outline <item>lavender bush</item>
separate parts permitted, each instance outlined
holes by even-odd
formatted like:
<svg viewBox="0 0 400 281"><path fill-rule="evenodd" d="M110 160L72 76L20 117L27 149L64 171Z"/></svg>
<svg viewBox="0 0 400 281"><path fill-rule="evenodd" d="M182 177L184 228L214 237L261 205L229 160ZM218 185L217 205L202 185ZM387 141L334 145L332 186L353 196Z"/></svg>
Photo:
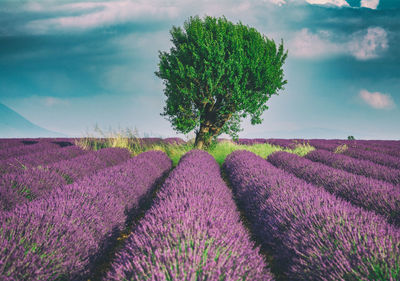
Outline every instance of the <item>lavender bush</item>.
<svg viewBox="0 0 400 281"><path fill-rule="evenodd" d="M311 185L282 170L278 169L263 159L247 151L236 151L228 156L223 166L232 185L233 190L251 225L253 232L266 248L270 249L274 260L281 272L290 280L387 280L394 281L400 279L400 230L387 222L380 216L353 205L336 197L323 189Z"/></svg>
<svg viewBox="0 0 400 281"><path fill-rule="evenodd" d="M0 192L1 196L0 200L3 204L3 208L0 210L12 210L16 205L31 201L46 194L53 189L67 184L65 178L55 171L43 168L32 168L16 173L12 173L4 175L0 178Z"/></svg>
<svg viewBox="0 0 400 281"><path fill-rule="evenodd" d="M127 213L130 209L138 207L139 200L148 194L157 180L171 168L171 160L162 152L146 152L119 165L103 170L96 174L70 186L56 189L47 197L18 207L12 212L0 214L0 280L11 278L15 280L80 280L87 279L92 266L91 262L95 259L101 248L109 239L116 230L123 228Z"/></svg>
<svg viewBox="0 0 400 281"><path fill-rule="evenodd" d="M289 149L295 148L296 144L299 143L303 143L303 140L299 140L285 139L267 139L266 142L272 145L275 145L280 146L286 148L291 148Z"/></svg>
<svg viewBox="0 0 400 281"><path fill-rule="evenodd" d="M265 139L251 139L243 138L239 138L236 142L237 144L242 145L246 145L261 144L266 143L267 140Z"/></svg>
<svg viewBox="0 0 400 281"><path fill-rule="evenodd" d="M313 140L309 140L309 144L317 149L321 150L327 150L332 152L336 151L335 150L338 146L344 144L336 140L331 140L315 139L311 139Z"/></svg>
<svg viewBox="0 0 400 281"><path fill-rule="evenodd" d="M128 150L119 148L107 148L94 152L90 152L72 159L60 161L44 167L33 168L7 174L0 178L0 191L3 210L12 210L16 205L24 202L28 202L34 199L39 198L47 194L53 189L72 183L77 180L90 175L100 170L123 162L130 158L130 154Z"/></svg>
<svg viewBox="0 0 400 281"><path fill-rule="evenodd" d="M84 176L89 175L99 170L125 161L130 158L130 154L128 150L123 148L104 148L97 151L80 156L73 159L69 160L60 161L48 166L49 169L55 170L64 176L69 183L74 181Z"/></svg>
<svg viewBox="0 0 400 281"><path fill-rule="evenodd" d="M178 165L164 183L153 206L146 214L137 227L127 240L125 247L121 250L104 280L272 280L270 272L265 268L265 264L241 223L231 193L220 176L219 167L214 158L204 151L192 150L182 157Z"/></svg>
<svg viewBox="0 0 400 281"><path fill-rule="evenodd" d="M400 189L386 182L380 181L362 176L353 174L318 163L312 161L296 155L284 152L276 152L268 156L268 161L277 167L285 170L308 182L324 188L330 192L347 200L353 204L383 215L391 222L397 225L400 225Z"/></svg>
<svg viewBox="0 0 400 281"><path fill-rule="evenodd" d="M14 147L19 145L23 145L22 140L20 139L0 139L0 150L7 148L9 148Z"/></svg>
<svg viewBox="0 0 400 281"><path fill-rule="evenodd" d="M370 161L357 159L344 155L330 152L325 150L315 150L308 153L305 157L306 158L315 162L319 162L334 168L343 170L352 173L376 179L385 181L391 183L395 185L400 184L400 170L390 168L382 165L376 164Z"/></svg>
<svg viewBox="0 0 400 281"><path fill-rule="evenodd" d="M348 141L347 143L349 147L358 149L363 150L376 152L386 154L397 157L400 157L400 149L399 142L381 141L373 141L358 140L354 141Z"/></svg>
<svg viewBox="0 0 400 281"><path fill-rule="evenodd" d="M76 146L69 146L62 148L58 147L58 146L45 151L34 152L23 155L18 156L9 158L4 160L0 160L0 175L7 173L16 172L33 167L41 165L46 165L63 160L68 160L86 153L86 151Z"/></svg>
<svg viewBox="0 0 400 281"><path fill-rule="evenodd" d="M397 157L378 152L365 150L357 148L349 148L343 152L343 154L358 159L368 160L375 163L386 166L391 168L400 169L400 157Z"/></svg>
<svg viewBox="0 0 400 281"><path fill-rule="evenodd" d="M3 149L0 150L0 160L3 160L9 158L27 154L30 153L34 153L42 151L45 151L54 148L60 148L60 146L54 143L43 141L45 142L40 142L30 145L20 145L7 148Z"/></svg>

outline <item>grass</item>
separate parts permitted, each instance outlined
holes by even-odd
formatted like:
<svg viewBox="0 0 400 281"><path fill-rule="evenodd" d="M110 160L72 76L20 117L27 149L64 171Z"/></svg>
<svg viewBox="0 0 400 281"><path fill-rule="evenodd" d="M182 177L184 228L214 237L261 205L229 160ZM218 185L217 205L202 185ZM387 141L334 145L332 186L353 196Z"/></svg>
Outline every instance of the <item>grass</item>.
<svg viewBox="0 0 400 281"><path fill-rule="evenodd" d="M160 150L165 152L171 159L173 163L173 167L177 165L180 159L184 154L193 149L194 140L191 140L183 144L167 144L163 143L143 144L140 142L140 138L136 137L138 133L127 130L123 132L113 133L107 135L100 131L102 138L88 137L76 140L76 144L83 148L96 150L107 147L117 147L126 148L130 150L133 156L146 151L153 150ZM220 166L222 165L226 157L232 152L238 150L248 150L264 158L276 151L286 151L290 153L294 153L300 156L302 156L315 149L307 143L297 144L294 149L289 149L278 146L267 144L241 145L236 144L230 141L223 141L216 144L207 150L216 160Z"/></svg>
<svg viewBox="0 0 400 281"><path fill-rule="evenodd" d="M234 151L239 150L245 150L250 151L263 158L267 158L270 154L276 151L285 151L303 156L313 149L315 149L309 145L299 145L294 149L286 149L279 146L272 145L268 144L241 145L239 145L229 141L219 142L215 147L213 147L207 151L217 160L218 164L222 165L225 159L228 155Z"/></svg>

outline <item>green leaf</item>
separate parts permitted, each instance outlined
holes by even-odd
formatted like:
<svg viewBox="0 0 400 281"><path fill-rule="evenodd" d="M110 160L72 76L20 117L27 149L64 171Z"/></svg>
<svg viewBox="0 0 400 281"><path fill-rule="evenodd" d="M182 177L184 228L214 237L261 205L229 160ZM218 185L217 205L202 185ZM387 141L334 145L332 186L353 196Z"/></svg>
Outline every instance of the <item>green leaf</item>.
<svg viewBox="0 0 400 281"><path fill-rule="evenodd" d="M158 70L154 74L164 80L166 101L162 116L169 120L176 131L185 134L195 130L199 138L200 129L209 123L215 129L210 131L211 136L206 136L212 139L222 133L227 133L236 138L240 128L240 120L250 114L252 125L262 123L261 114L268 109L266 103L272 95L277 95L287 82L283 77L283 65L287 57L287 53L284 49L282 40L278 47L274 41L267 38L255 29L240 23L235 24L227 20L224 16L219 18L207 16L202 19L195 15L184 22L183 28L173 26L170 32L173 45L169 52L159 52L159 59Z"/></svg>

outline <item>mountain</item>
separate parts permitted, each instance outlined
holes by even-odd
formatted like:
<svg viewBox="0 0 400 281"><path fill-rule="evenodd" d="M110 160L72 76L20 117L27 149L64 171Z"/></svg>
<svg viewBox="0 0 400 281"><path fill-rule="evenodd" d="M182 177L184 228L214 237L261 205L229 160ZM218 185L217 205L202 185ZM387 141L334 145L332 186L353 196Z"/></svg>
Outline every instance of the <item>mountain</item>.
<svg viewBox="0 0 400 281"><path fill-rule="evenodd" d="M65 135L47 130L36 125L32 123L13 110L1 103L0 104L0 138L20 138L51 137L65 137Z"/></svg>

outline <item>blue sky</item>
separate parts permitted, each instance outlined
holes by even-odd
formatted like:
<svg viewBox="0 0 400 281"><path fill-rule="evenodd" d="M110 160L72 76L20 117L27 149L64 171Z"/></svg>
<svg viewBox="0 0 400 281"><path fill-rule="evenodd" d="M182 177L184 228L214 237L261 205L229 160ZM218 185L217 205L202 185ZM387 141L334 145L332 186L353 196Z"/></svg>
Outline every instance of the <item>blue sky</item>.
<svg viewBox="0 0 400 281"><path fill-rule="evenodd" d="M283 137L342 138L353 135L357 138L380 139L400 139L400 0L229 0L213 1L175 0L61 1L52 0L32 1L0 0L0 102L13 109L32 122L42 127L71 136L83 136L97 124L104 129L137 128L141 135L168 137L176 135L169 122L160 115L164 107L163 83L153 74L157 69L159 50L166 51L171 47L169 31L173 25L180 26L192 15L226 16L232 22L240 22L256 28L265 35L277 41L283 40L289 55L284 67L287 84L284 91L270 99L261 125L251 126L249 120L244 120L240 137L259 138Z"/></svg>

